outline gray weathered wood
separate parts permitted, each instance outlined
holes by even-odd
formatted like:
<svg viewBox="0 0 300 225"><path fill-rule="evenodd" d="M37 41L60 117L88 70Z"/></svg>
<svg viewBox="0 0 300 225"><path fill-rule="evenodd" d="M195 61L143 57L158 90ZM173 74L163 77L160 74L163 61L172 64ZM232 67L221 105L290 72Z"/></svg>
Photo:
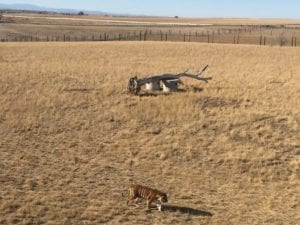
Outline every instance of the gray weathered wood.
<svg viewBox="0 0 300 225"><path fill-rule="evenodd" d="M169 73L163 74L150 76L139 79L135 76L130 78L128 84L128 88L129 92L134 94L138 94L142 86L146 84L158 84L161 80L164 84L166 86L167 81L176 80L180 81L181 83L180 78L182 77L186 77L194 79L203 81L207 83L209 83L207 82L213 78L211 77L201 77L202 73L208 68L207 64L202 70L195 74L190 74L188 73L188 69L180 73L176 74L167 74ZM173 90L177 89L173 84Z"/></svg>

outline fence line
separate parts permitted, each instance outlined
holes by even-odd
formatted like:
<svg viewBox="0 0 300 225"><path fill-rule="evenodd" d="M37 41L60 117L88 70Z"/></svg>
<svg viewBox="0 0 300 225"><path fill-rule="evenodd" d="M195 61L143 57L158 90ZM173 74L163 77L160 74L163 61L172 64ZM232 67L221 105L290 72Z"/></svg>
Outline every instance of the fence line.
<svg viewBox="0 0 300 225"><path fill-rule="evenodd" d="M197 32L191 33L173 32L170 30L165 33L161 31L157 32L150 30L136 32L118 33L104 33L94 34L87 36L79 36L63 34L61 35L43 35L39 36L38 34L32 35L12 36L4 37L0 37L0 42L39 42L43 41L50 42L66 42L89 41L162 41L193 42L214 43L237 44L245 44L268 45L290 46L297 47L297 38L294 33L292 37L287 38L283 36L275 37L273 31L271 36L266 36L261 34L258 36L251 35L247 35L243 36L243 30L238 30L234 32L231 28L226 31L228 33L222 33L219 28L217 32L213 31L212 32L208 31Z"/></svg>

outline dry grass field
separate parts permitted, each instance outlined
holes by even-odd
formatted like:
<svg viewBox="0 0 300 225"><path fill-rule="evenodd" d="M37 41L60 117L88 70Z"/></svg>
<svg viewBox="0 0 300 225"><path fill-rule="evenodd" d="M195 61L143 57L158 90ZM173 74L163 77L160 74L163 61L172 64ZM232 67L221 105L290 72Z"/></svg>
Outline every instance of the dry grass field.
<svg viewBox="0 0 300 225"><path fill-rule="evenodd" d="M290 46L295 45L299 46L300 34L300 20L276 19L218 19L180 18L148 17L114 17L84 16L53 14L7 13L5 13L0 24L0 41L87 41L112 40L143 40L158 41L165 40L178 42L182 41L220 43L226 43L278 45ZM147 37L138 34L147 32ZM108 39L103 37L108 34ZM189 34L189 38L184 36ZM293 38L297 39L294 42Z"/></svg>
<svg viewBox="0 0 300 225"><path fill-rule="evenodd" d="M300 172L300 145L299 140L300 106L300 48L265 47L241 45L157 42L87 42L83 43L0 43L0 224L169 224L271 224L300 224L300 190L299 186ZM206 65L210 65L207 74L213 76L213 80L208 84L197 81L185 80L181 92L167 95L141 92L139 96L127 95L126 88L128 79L133 73L139 76L168 72L176 73L189 67L192 72ZM140 183L165 191L169 197L169 202L160 213L154 209L149 213L143 203L140 208L126 206L126 198L121 195L133 183Z"/></svg>
<svg viewBox="0 0 300 225"><path fill-rule="evenodd" d="M300 25L300 19L283 19L279 18L277 19L243 18L187 18L181 17L177 18L171 17L141 17L143 16L138 17L134 16L135 17L125 16L121 17L113 16L108 16L86 15L82 16L74 15L52 14L44 14L22 13L12 13L11 16L24 16L44 18L52 17L57 18L65 17L78 19L97 20L111 20L120 21L120 20L144 22L163 23L181 23L204 24L228 25L265 25L267 24L272 25L276 25L280 24L283 25L287 24L294 25Z"/></svg>

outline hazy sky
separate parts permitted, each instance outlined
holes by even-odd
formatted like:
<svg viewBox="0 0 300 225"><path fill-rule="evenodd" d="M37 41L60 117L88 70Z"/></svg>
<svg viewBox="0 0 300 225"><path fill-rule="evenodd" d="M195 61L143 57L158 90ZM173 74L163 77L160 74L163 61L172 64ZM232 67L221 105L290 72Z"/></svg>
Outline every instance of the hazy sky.
<svg viewBox="0 0 300 225"><path fill-rule="evenodd" d="M97 10L115 13L141 14L152 15L173 16L206 17L251 17L288 18L300 18L300 0L0 0L0 3L5 3L9 4L18 3L26 3L55 8L68 8L86 10Z"/></svg>

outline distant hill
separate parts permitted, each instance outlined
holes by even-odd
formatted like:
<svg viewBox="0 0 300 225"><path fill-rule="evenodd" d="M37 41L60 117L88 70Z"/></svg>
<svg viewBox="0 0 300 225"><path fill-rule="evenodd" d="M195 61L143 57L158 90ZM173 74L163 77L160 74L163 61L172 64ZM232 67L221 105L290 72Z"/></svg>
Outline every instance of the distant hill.
<svg viewBox="0 0 300 225"><path fill-rule="evenodd" d="M45 8L29 4L4 4L0 3L0 9L9 10L25 10L36 11L34 10L39 11L43 11L44 9Z"/></svg>
<svg viewBox="0 0 300 225"><path fill-rule="evenodd" d="M114 15L114 14L98 11L81 10L71 9L70 9L50 8L46 7L29 4L4 4L0 3L0 10L12 10L31 11L35 11L39 12L43 11L46 12L65 13L72 14L76 14L80 11L82 11L86 14L99 15Z"/></svg>

